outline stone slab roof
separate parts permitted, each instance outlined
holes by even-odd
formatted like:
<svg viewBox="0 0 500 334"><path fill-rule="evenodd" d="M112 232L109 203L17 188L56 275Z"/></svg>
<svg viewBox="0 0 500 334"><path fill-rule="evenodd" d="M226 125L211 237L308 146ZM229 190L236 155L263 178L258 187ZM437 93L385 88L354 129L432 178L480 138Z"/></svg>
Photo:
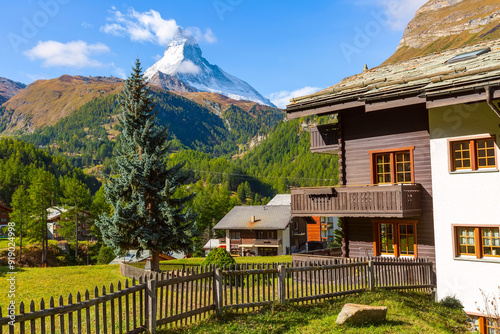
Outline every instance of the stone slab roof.
<svg viewBox="0 0 500 334"><path fill-rule="evenodd" d="M323 100L356 100L363 101L378 96L394 95L402 91L409 92L413 90L417 93L431 93L444 89L453 91L469 85L473 82L483 82L492 80L496 83L500 82L500 39L499 39L445 51L392 64L381 66L366 70L359 74L344 79L335 85L310 95L294 98L287 107L287 111L292 112L300 105ZM490 51L474 58L452 63L446 62L459 54L484 49L490 47Z"/></svg>
<svg viewBox="0 0 500 334"><path fill-rule="evenodd" d="M224 230L228 229L237 230L285 230L291 219L291 205L277 205L275 206L236 206L223 218L215 225L214 229L219 230ZM252 216L255 216L255 222L252 222Z"/></svg>

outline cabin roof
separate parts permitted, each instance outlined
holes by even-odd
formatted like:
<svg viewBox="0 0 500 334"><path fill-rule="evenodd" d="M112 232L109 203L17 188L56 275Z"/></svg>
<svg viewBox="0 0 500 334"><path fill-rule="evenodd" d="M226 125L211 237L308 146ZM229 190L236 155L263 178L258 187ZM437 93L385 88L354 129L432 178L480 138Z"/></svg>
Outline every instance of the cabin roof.
<svg viewBox="0 0 500 334"><path fill-rule="evenodd" d="M214 229L219 230L282 230L286 229L291 219L291 205L286 205L264 206L236 206L224 217L215 225ZM252 222L252 216L255 216L255 222Z"/></svg>
<svg viewBox="0 0 500 334"><path fill-rule="evenodd" d="M335 104L343 104L348 107L355 107L356 104L346 105L347 102L357 102L359 106L364 106L375 100L400 99L406 96L414 96L421 99L420 103L425 103L427 98L441 94L449 94L458 93L462 90L475 89L485 86L500 85L500 39L448 50L392 64L380 66L366 70L359 74L348 77L333 86L309 95L293 98L287 108L290 117L293 112L316 107L322 103ZM478 50L484 50L482 54L470 57L463 57L463 61L449 62L453 57Z"/></svg>

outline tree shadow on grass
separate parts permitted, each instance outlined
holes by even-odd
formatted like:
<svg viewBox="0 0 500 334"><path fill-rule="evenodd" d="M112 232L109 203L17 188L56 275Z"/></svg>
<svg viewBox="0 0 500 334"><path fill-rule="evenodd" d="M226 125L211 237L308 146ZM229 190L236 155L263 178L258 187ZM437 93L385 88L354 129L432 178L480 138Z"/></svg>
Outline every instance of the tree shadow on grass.
<svg viewBox="0 0 500 334"><path fill-rule="evenodd" d="M10 269L8 265L1 265L0 268L0 278L4 277L13 276L17 273L25 271L26 270L21 267L15 267L14 271Z"/></svg>

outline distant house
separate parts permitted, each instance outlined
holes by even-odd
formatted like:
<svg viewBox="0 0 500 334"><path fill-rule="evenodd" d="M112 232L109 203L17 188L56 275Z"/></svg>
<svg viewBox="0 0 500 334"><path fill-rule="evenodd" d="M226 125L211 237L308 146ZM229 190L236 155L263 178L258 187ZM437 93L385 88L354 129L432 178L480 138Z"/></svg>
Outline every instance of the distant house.
<svg viewBox="0 0 500 334"><path fill-rule="evenodd" d="M205 253L205 255L208 255L209 252L214 249L219 247L220 246L219 239L209 239L205 245L204 245L203 249Z"/></svg>
<svg viewBox="0 0 500 334"><path fill-rule="evenodd" d="M294 241L298 241L298 238L292 240L292 253L311 250L326 248L328 247L328 243L334 241L334 230L339 228L338 225L338 217L326 217L314 216L312 217L299 217L293 218L293 226L305 233L306 240L305 243L300 243L294 244ZM278 194L267 204L268 206L281 205L291 205L291 194ZM294 235L297 237L299 233L298 232Z"/></svg>
<svg viewBox="0 0 500 334"><path fill-rule="evenodd" d="M0 203L0 235L4 235L3 234L1 230L2 228L7 226L7 225L10 221L10 214L12 211L13 210L4 204Z"/></svg>
<svg viewBox="0 0 500 334"><path fill-rule="evenodd" d="M47 209L47 223L48 235L48 239L53 240L61 240L62 236L57 233L57 229L61 227L59 223L58 223L61 218L61 215L67 211L66 209L59 207L55 207L55 206Z"/></svg>
<svg viewBox="0 0 500 334"><path fill-rule="evenodd" d="M305 244L306 240L305 233L305 225L300 226L297 222L292 222L290 210L289 198L287 201L286 195L277 195L268 205L250 206L236 206L220 221L214 227L215 230L224 230L227 235L219 240L221 246L225 246L230 254L245 256L250 255L265 256L269 256L290 254L297 249L300 243Z"/></svg>
<svg viewBox="0 0 500 334"><path fill-rule="evenodd" d="M498 325L489 320L481 290L488 296L498 296L500 269L500 177L499 169L500 78L500 39L377 67L345 79L334 86L310 95L294 98L287 107L288 119L314 115L335 115L332 122L311 127L311 152L338 154L339 185L334 187L300 188L292 189L291 217L312 217L321 216L342 217L343 231L343 257L370 256L428 258L435 262L438 299L453 295L463 303L465 311L478 323L481 333L492 333L499 330Z"/></svg>

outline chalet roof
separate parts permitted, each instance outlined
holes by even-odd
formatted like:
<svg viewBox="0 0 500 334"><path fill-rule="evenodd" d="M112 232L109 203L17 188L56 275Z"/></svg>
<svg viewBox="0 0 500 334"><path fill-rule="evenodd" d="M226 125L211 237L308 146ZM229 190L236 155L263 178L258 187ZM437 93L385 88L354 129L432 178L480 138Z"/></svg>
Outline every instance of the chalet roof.
<svg viewBox="0 0 500 334"><path fill-rule="evenodd" d="M53 207L47 208L47 220L49 220L51 221L56 219L60 217L62 213L68 212L66 211L68 210L60 207L53 206L55 207Z"/></svg>
<svg viewBox="0 0 500 334"><path fill-rule="evenodd" d="M233 229L242 230L282 230L286 229L291 219L291 205L277 205L275 206L236 206L224 217L215 225L214 229L219 230ZM252 223L252 216L255 216L255 222Z"/></svg>
<svg viewBox="0 0 500 334"><path fill-rule="evenodd" d="M367 70L361 73L344 79L333 86L312 94L292 99L291 104L286 107L288 113L319 106L323 103L334 104L343 104L347 107L364 106L378 100L401 99L411 95L416 99L410 104L424 103L434 96L457 93L467 90L477 90L483 87L495 85L500 87L500 39L499 39L459 48L453 49L392 64L380 66ZM455 62L447 62L457 55L487 48L491 50L476 57Z"/></svg>
<svg viewBox="0 0 500 334"><path fill-rule="evenodd" d="M10 212L13 210L5 204L4 203L0 203L0 208L1 208L8 211L9 212Z"/></svg>
<svg viewBox="0 0 500 334"><path fill-rule="evenodd" d="M277 194L268 204L267 202L267 206L286 205L291 205L291 194Z"/></svg>

